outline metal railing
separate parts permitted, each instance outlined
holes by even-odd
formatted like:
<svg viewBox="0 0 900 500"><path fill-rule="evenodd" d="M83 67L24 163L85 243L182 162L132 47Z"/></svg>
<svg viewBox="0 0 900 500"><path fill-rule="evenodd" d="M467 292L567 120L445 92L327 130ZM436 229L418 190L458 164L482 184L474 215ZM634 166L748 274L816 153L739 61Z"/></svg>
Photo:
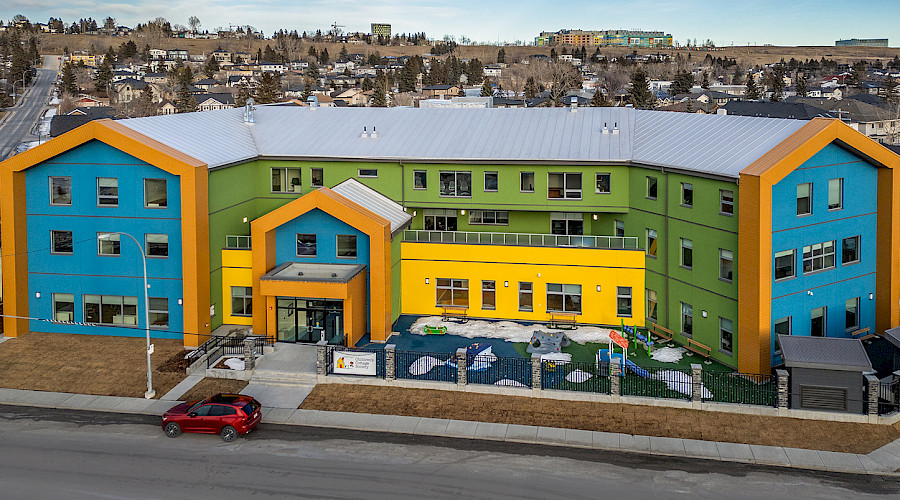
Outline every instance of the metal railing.
<svg viewBox="0 0 900 500"><path fill-rule="evenodd" d="M455 363L455 355L451 353L440 353L413 351L395 351L395 379L404 379L437 381L457 383L458 372Z"/></svg>
<svg viewBox="0 0 900 500"><path fill-rule="evenodd" d="M639 250L638 237L595 236L589 235L563 235L519 233L473 232L449 231L412 230L404 230L403 241L408 242L468 244L491 245L525 246L562 247Z"/></svg>
<svg viewBox="0 0 900 500"><path fill-rule="evenodd" d="M225 249L251 249L251 236L237 235L226 235L226 240Z"/></svg>
<svg viewBox="0 0 900 500"><path fill-rule="evenodd" d="M708 390L702 392L702 400L707 401L760 405L775 407L777 398L777 385L775 377L769 375L749 374L733 372L719 372L704 370L702 374L703 387Z"/></svg>
<svg viewBox="0 0 900 500"><path fill-rule="evenodd" d="M621 375L621 395L690 400L692 395L693 383L691 369L663 368L637 368L637 373L630 368L626 368Z"/></svg>
<svg viewBox="0 0 900 500"><path fill-rule="evenodd" d="M270 337L254 335L253 336L237 335L236 336L214 337L214 339L220 339L211 346L213 347L209 350L210 354L207 359L207 368L213 368L223 356L244 356L244 340L248 338L253 339L253 351L256 356L262 355L264 347L274 345L274 339Z"/></svg>
<svg viewBox="0 0 900 500"><path fill-rule="evenodd" d="M609 365L605 363L599 366L593 362L583 362L573 361L561 363L557 361L545 361L541 363L541 381L542 389L549 389L610 394L611 388L609 373Z"/></svg>
<svg viewBox="0 0 900 500"><path fill-rule="evenodd" d="M467 360L467 366L466 383L483 384L499 386L522 387L532 387L531 363L529 359L520 357L500 357L493 355L468 355Z"/></svg>

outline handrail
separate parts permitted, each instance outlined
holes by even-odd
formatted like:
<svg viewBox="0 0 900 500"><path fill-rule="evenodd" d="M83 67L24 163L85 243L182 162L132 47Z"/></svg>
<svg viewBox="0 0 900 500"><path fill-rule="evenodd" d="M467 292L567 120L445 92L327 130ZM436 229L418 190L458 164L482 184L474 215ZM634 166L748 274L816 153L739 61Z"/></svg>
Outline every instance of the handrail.
<svg viewBox="0 0 900 500"><path fill-rule="evenodd" d="M408 242L472 244L491 245L563 247L611 249L640 250L637 237L600 236L588 235L561 235L526 233L468 232L460 231L405 230L403 236L403 241Z"/></svg>

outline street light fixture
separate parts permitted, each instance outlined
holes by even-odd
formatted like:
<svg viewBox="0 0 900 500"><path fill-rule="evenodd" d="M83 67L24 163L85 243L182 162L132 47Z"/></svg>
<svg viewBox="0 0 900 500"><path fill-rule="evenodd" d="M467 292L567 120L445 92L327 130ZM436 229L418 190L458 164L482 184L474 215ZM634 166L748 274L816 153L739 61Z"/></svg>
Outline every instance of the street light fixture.
<svg viewBox="0 0 900 500"><path fill-rule="evenodd" d="M138 247L142 258L143 268L143 279L144 297L145 319L146 343L147 373L147 390L143 396L147 399L152 399L156 394L152 387L151 353L150 334L149 309L146 256L143 247L134 236L124 232L117 232L113 231L104 233L99 236L100 239L107 240L113 235L124 235L131 239Z"/></svg>

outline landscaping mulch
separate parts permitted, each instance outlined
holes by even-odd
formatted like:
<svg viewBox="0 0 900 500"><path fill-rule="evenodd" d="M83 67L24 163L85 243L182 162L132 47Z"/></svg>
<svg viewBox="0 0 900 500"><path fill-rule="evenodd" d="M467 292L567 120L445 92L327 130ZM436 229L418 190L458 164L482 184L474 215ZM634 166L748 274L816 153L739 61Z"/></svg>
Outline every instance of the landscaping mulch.
<svg viewBox="0 0 900 500"><path fill-rule="evenodd" d="M204 378L178 399L185 401L191 401L204 399L220 393L238 393L248 385L248 381L216 378Z"/></svg>
<svg viewBox="0 0 900 500"><path fill-rule="evenodd" d="M299 407L303 409L412 416L566 428L655 436L811 449L866 454L900 437L900 431L895 426L813 420L625 404L572 401L435 390L336 384L319 384Z"/></svg>
<svg viewBox="0 0 900 500"><path fill-rule="evenodd" d="M17 338L8 339L0 345L0 387L6 388L128 397L142 397L147 387L146 354L146 338L140 338L71 334L30 332ZM186 377L185 370L174 370L174 359L187 353L181 340L153 339L155 351L151 358L153 385L158 398L165 394Z"/></svg>

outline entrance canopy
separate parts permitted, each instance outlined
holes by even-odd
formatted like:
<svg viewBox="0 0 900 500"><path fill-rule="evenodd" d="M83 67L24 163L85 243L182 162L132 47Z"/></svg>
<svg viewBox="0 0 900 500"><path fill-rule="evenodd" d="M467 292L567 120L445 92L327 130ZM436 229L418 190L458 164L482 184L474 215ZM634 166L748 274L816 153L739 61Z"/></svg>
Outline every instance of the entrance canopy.
<svg viewBox="0 0 900 500"><path fill-rule="evenodd" d="M304 262L289 262L281 265L262 276L261 280L314 281L337 283L346 283L366 268L362 265L316 263Z"/></svg>

